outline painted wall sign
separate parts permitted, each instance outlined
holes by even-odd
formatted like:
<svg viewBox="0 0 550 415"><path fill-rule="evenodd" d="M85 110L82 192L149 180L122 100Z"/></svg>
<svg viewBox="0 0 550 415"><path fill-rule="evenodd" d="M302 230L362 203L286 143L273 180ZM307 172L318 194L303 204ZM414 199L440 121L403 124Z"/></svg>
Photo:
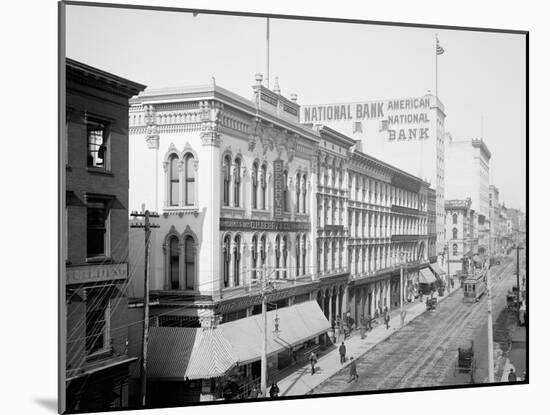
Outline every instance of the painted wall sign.
<svg viewBox="0 0 550 415"><path fill-rule="evenodd" d="M66 284L76 284L94 282L106 281L120 279L126 279L128 274L127 270L127 266L126 262L121 264L85 265L87 266L67 267L66 270Z"/></svg>
<svg viewBox="0 0 550 415"><path fill-rule="evenodd" d="M284 186L283 179L284 181L283 170L283 160L276 160L273 162L274 180L274 215L276 218L282 216L284 211L283 200L283 190Z"/></svg>
<svg viewBox="0 0 550 415"><path fill-rule="evenodd" d="M363 122L371 120L379 120L379 132L387 131L387 137L389 141L413 140L425 140L429 139L430 109L430 97L425 97L358 103L303 106L302 123L318 123L338 121L349 121L353 123L352 132L359 133L364 133Z"/></svg>
<svg viewBox="0 0 550 415"><path fill-rule="evenodd" d="M306 231L310 231L311 227L310 222L297 222L275 221L243 219L224 218L220 218L220 230L245 231L281 231L290 232L299 231L301 232Z"/></svg>

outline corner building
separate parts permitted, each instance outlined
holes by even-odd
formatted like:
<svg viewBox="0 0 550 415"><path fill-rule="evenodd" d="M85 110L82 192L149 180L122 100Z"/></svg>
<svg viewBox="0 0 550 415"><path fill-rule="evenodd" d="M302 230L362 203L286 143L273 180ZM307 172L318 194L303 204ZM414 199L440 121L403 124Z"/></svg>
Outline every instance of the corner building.
<svg viewBox="0 0 550 415"><path fill-rule="evenodd" d="M152 399L162 400L169 383L186 378L196 381L196 391L182 385L190 400L218 397L227 372L239 379L241 394L259 377L260 347L256 321L261 310L260 278L266 274L274 283L274 289L268 293L270 338L268 342L268 383L281 369L334 339L336 322L349 313L356 320L399 305L399 293L412 300L417 290L419 269L428 265L427 198L429 183L361 152L360 143L326 126L300 123L300 109L295 95L285 99L277 86L272 90L265 88L259 75L250 101L213 83L196 87L146 91L131 101L130 120L130 206L133 211L142 207L160 211L159 228L154 230L151 242L151 360ZM192 363L208 357L195 355L197 338L203 338L205 330L229 347L212 352L235 365L220 366L207 375L165 360L163 345L176 341ZM133 304L139 308L143 282L143 233L133 229L130 234ZM140 332L134 332L131 348L137 356ZM406 286L399 290L400 267L404 266Z"/></svg>

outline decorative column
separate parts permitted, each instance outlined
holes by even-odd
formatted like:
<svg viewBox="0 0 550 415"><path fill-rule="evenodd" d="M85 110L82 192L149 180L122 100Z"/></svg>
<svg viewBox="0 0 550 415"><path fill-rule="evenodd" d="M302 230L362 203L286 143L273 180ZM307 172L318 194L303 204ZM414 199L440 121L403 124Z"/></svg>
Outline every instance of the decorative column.
<svg viewBox="0 0 550 415"><path fill-rule="evenodd" d="M221 117L223 109L223 104L213 101L200 101L200 112L201 128L200 133L201 145L199 153L199 175L201 182L196 184L210 191L201 193L200 205L204 210L204 216L202 234L202 240L199 258L199 263L209 265L200 268L198 279L198 288L201 294L209 294L219 298L220 292L220 283L221 247L219 242L220 232L220 204L219 197L221 188L220 184L221 180L219 172L220 160L220 143L221 139L220 130Z"/></svg>

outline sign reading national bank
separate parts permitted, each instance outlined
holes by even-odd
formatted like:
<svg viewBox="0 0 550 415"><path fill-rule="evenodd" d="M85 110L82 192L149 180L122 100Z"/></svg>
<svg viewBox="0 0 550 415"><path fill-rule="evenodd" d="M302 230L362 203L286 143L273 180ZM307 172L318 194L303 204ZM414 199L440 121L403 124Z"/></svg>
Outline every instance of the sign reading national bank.
<svg viewBox="0 0 550 415"><path fill-rule="evenodd" d="M387 131L387 138L391 141L398 140L429 139L430 107L430 96L414 98L342 104L335 104L302 106L302 123L331 123L336 121L353 123L353 132L362 132L362 122L379 119L379 132Z"/></svg>

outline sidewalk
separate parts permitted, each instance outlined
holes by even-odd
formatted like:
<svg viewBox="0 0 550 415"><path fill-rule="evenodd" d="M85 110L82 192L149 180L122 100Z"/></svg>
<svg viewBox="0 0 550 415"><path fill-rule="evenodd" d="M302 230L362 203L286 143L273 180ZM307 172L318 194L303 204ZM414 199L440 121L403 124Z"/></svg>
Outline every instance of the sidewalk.
<svg viewBox="0 0 550 415"><path fill-rule="evenodd" d="M315 375L311 375L311 368L309 364L299 368L290 375L280 380L278 384L280 391L280 396L304 395L309 393L316 387L350 364L349 356L353 356L354 360L359 358L375 346L389 337L400 328L400 313L398 308L391 311L390 328L386 329L385 325L381 324L373 328L367 335L365 339L361 340L359 330L355 330L352 334L345 342L348 360L345 364L341 365L338 348L329 352L318 359ZM426 303L417 301L406 305L405 325L426 311ZM451 294L460 288L460 284L456 283L450 294L446 292L442 297L437 297L439 303L443 301Z"/></svg>

